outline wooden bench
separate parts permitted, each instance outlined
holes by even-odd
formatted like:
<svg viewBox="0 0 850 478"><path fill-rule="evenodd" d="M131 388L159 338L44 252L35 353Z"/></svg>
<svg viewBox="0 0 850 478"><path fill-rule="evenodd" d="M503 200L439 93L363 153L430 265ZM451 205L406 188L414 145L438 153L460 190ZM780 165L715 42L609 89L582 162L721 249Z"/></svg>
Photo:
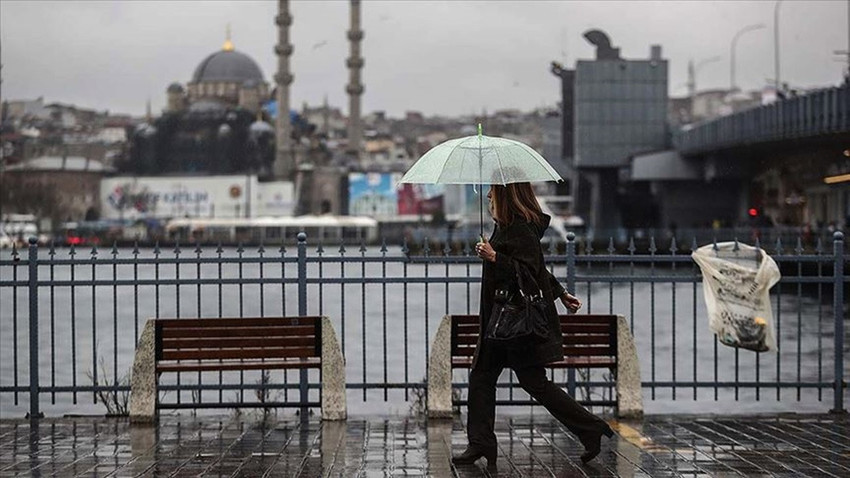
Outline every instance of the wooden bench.
<svg viewBox="0 0 850 478"><path fill-rule="evenodd" d="M634 418L642 416L642 403L639 365L633 340L625 318L618 315L559 315L564 336L564 359L546 365L547 368L567 369L572 368L608 368L615 374L617 394L615 405L618 417ZM479 317L475 315L448 315L443 317L433 344L429 365L428 384L428 404L429 416L435 418L450 417L452 412L451 382L453 369L467 369L471 368L479 333Z"/></svg>
<svg viewBox="0 0 850 478"><path fill-rule="evenodd" d="M170 407L158 404L157 383L161 373L289 369L322 369L322 389L321 398L322 418L326 420L342 420L346 418L344 362L331 322L325 317L279 317L275 318L151 319L147 321L137 346L131 382L130 417L135 422L155 420L157 409ZM192 403L191 408L205 407L204 403Z"/></svg>

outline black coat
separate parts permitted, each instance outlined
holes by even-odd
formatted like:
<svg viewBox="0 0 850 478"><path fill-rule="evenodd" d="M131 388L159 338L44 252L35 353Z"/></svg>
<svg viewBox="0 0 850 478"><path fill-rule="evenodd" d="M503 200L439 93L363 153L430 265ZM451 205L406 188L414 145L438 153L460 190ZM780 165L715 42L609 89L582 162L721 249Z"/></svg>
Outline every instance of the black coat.
<svg viewBox="0 0 850 478"><path fill-rule="evenodd" d="M485 261L483 267L480 306L480 331L473 366L489 368L494 354L504 355L504 364L514 369L545 364L563 359L563 340L558 316L554 301L563 294L564 289L546 268L540 241L550 221L550 217L544 213L542 223L538 225L520 218L515 219L512 223L504 226L497 225L489 241L496 253L496 262ZM517 261L526 267L536 280L548 305L549 338L543 343L522 348L508 348L493 344L483 338L494 304L494 294L497 289L506 289L515 293L518 289L515 269L513 261Z"/></svg>

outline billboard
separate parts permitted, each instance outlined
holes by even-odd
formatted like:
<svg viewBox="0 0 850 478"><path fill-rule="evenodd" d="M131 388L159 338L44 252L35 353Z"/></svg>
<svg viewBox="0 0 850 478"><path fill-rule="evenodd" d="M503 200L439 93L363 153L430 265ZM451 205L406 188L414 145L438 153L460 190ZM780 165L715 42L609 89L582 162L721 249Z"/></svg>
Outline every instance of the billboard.
<svg viewBox="0 0 850 478"><path fill-rule="evenodd" d="M439 185L403 184L396 186L402 177L402 173L350 173L349 178L349 214L376 217L389 217L401 215L435 214L443 212L444 204L445 186Z"/></svg>
<svg viewBox="0 0 850 478"><path fill-rule="evenodd" d="M294 203L292 182L259 183L255 175L234 175L229 176L163 177L141 177L129 176L105 178L101 181L101 214L104 219L139 219L200 218L252 217L270 215L292 215Z"/></svg>

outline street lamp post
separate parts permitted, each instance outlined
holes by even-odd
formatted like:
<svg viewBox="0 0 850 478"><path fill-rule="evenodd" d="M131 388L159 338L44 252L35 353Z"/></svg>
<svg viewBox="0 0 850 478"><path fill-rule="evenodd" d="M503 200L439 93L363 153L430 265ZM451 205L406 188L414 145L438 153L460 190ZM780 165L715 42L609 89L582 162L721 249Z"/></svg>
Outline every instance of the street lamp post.
<svg viewBox="0 0 850 478"><path fill-rule="evenodd" d="M781 84L780 79L780 56L779 49L780 51L779 40L779 10L783 0L777 0L774 7L774 62L775 72L774 79L775 91L778 96Z"/></svg>
<svg viewBox="0 0 850 478"><path fill-rule="evenodd" d="M735 74L736 70L736 56L735 56L737 41L745 33L765 28L765 24L753 24L745 27L738 31L732 38L730 50L730 90L733 91L737 90L736 83L736 78Z"/></svg>

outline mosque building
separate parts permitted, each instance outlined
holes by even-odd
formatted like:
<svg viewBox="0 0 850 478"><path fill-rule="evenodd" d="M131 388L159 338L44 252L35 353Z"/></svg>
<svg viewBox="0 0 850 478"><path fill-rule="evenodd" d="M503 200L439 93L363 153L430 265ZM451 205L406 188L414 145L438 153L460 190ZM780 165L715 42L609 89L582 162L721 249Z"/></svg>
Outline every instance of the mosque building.
<svg viewBox="0 0 850 478"><path fill-rule="evenodd" d="M173 83L166 88L167 107L161 116L155 119L148 113L147 121L138 126L132 137L130 153L126 162L116 165L119 173L130 177L153 176L206 176L253 175L261 182L282 181L294 184L294 214L343 214L347 212L347 175L349 167L359 167L363 157L363 126L360 111L364 88L360 75L364 64L360 44L365 36L360 24L360 0L350 0L350 28L346 33L350 46L350 54L345 63L349 71L349 82L344 89L349 97L348 131L343 161L339 161L328 146L320 142L318 128L290 109L290 88L294 78L289 64L294 48L289 39L293 19L289 6L290 0L278 0L278 14L274 17L279 39L274 49L278 62L272 89L257 62L250 56L236 50L228 32L222 48L203 59L195 69L190 81L185 84Z"/></svg>
<svg viewBox="0 0 850 478"><path fill-rule="evenodd" d="M176 82L167 87L167 108L159 118L150 118L138 128L134 137L130 162L120 169L125 172L143 175L180 174L228 174L249 173L268 178L273 172L275 129L265 118L269 115L263 109L271 98L270 87L256 61L248 55L235 49L228 30L227 38L220 50L209 55L198 64L191 79L185 86Z"/></svg>

